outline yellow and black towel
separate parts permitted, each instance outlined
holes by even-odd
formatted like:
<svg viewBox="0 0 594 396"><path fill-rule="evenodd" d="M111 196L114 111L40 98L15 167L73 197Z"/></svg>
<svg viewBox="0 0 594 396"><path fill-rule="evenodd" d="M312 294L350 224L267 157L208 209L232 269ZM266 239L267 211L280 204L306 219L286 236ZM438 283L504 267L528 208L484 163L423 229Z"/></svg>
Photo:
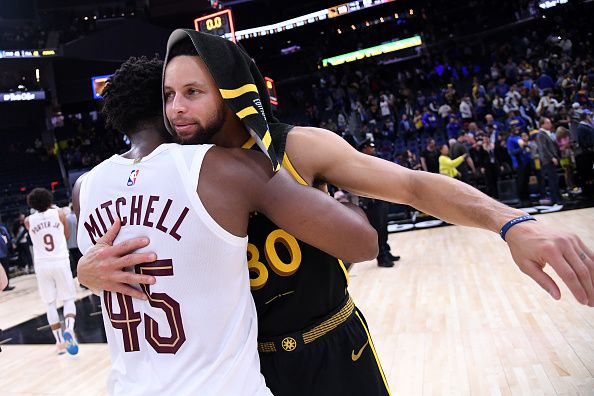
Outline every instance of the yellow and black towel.
<svg viewBox="0 0 594 396"><path fill-rule="evenodd" d="M191 39L199 57L204 61L220 90L221 95L226 103L241 120L248 130L258 146L270 158L274 171L278 171L284 154L286 135L292 126L280 123L272 114L268 93L264 79L251 58L238 46L229 40L216 36L187 29L177 29L169 36L165 64L167 64L170 50L174 44L187 37ZM166 128L171 132L171 127L165 117Z"/></svg>

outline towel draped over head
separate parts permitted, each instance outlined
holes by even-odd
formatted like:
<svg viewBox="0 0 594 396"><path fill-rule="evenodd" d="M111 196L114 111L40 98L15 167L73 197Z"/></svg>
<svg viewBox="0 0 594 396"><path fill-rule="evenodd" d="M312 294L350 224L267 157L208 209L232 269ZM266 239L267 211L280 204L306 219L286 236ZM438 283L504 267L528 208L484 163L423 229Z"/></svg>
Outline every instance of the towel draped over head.
<svg viewBox="0 0 594 396"><path fill-rule="evenodd" d="M168 40L165 61L165 67L169 60L169 56L172 46L187 37L191 39L199 57L203 60L217 85L226 104L237 116L241 120L260 149L270 158L274 171L278 171L284 154L286 138L275 139L276 135L286 135L287 131L291 126L281 123L273 116L266 84L263 78L251 57L244 52L241 48L229 40L216 36L188 29L178 29L173 31ZM171 134L174 130L165 116L165 126Z"/></svg>

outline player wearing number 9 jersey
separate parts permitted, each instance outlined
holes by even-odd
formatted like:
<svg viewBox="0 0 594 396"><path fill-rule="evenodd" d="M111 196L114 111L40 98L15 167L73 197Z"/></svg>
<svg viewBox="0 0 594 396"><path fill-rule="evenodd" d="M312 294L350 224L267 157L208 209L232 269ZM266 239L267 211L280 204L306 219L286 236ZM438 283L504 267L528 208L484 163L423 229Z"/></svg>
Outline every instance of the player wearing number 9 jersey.
<svg viewBox="0 0 594 396"><path fill-rule="evenodd" d="M59 209L52 206L52 193L45 188L34 188L27 197L28 205L37 211L25 219L25 226L28 230L33 244L35 270L40 294L42 299L47 305L47 318L56 342L57 354L63 354L66 350L71 354L75 354L79 351L74 334L74 327L76 312L74 301L75 295L75 288L69 264L69 253L66 239L69 233L64 213ZM64 314L66 329L62 332L56 304L57 300L62 300L64 304Z"/></svg>
<svg viewBox="0 0 594 396"><path fill-rule="evenodd" d="M261 153L240 149L226 149L210 145L188 145L166 144L169 138L160 115L161 104L159 98L149 94L162 83L154 71L162 68L162 62L130 58L110 79L104 92L104 113L112 127L127 131L132 146L129 152L111 157L78 180L73 191L73 206L78 218L78 242L82 252L86 253L118 218L122 226L115 243L134 237L149 237L156 261L135 265L135 273L154 275L156 284L141 286L147 300L141 300L106 291L102 295L102 311L112 364L108 389L111 394L132 395L271 395L261 374L257 346L257 316L250 290L249 273L246 256L249 214L256 211L263 213L297 237L336 256L355 261L371 258L377 253L377 235L362 215L343 206L322 192L300 186L284 170L274 175L269 160ZM171 81L170 89L181 101L192 95L185 82ZM235 122L233 113L226 113L225 121Z"/></svg>

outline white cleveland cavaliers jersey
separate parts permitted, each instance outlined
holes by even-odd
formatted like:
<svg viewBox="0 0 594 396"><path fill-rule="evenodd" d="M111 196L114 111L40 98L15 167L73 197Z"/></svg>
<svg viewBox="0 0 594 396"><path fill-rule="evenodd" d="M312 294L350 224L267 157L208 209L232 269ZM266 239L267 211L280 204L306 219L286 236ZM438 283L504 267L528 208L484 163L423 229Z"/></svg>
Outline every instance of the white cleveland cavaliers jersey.
<svg viewBox="0 0 594 396"><path fill-rule="evenodd" d="M67 242L64 233L64 226L60 220L59 215L59 209L51 208L43 212L38 212L29 216L29 232L33 245L34 259L36 264L43 262L58 261L69 260L69 252L67 246ZM70 232L75 232L75 230L70 230Z"/></svg>
<svg viewBox="0 0 594 396"><path fill-rule="evenodd" d="M257 349L257 316L249 285L249 275L246 259L247 239L232 235L217 224L208 214L196 193L199 173L204 155L212 145L190 146L163 144L139 162L116 155L100 164L82 178L80 193L80 214L78 226L78 243L83 254L105 233L115 216L119 216L123 226L114 244L131 238L145 236L150 238L150 246L139 252L155 251L158 261L135 266L136 273L155 275L157 284L142 288L149 298L146 302L109 292L102 294L102 312L113 367L108 383L109 393L119 395L270 395L260 371Z"/></svg>

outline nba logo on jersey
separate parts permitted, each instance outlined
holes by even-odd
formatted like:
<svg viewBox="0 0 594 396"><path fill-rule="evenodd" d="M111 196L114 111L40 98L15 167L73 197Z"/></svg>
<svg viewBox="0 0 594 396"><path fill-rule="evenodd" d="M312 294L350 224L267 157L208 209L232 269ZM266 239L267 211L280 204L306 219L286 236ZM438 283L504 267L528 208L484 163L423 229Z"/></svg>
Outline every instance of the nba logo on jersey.
<svg viewBox="0 0 594 396"><path fill-rule="evenodd" d="M131 186L135 185L137 177L139 173L139 170L132 170L129 177L127 184L127 186Z"/></svg>
<svg viewBox="0 0 594 396"><path fill-rule="evenodd" d="M259 98L257 98L253 100L253 102L256 106L265 120L266 121L267 121L265 113L263 107Z"/></svg>

